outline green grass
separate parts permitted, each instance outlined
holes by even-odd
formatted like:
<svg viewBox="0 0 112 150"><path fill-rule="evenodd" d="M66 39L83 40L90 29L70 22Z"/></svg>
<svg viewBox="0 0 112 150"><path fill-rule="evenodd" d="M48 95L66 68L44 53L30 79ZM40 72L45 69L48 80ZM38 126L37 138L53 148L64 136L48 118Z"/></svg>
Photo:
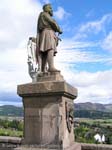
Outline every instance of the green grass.
<svg viewBox="0 0 112 150"><path fill-rule="evenodd" d="M91 119L81 118L76 121L80 122L78 124L78 126L76 126L74 131L75 133L75 138L77 142L95 143L94 138L94 136L98 131L101 135L104 134L106 138L106 144L112 144L112 119Z"/></svg>
<svg viewBox="0 0 112 150"><path fill-rule="evenodd" d="M18 131L11 129L0 128L0 136L7 136L18 137L22 137L23 136L23 132L22 131Z"/></svg>
<svg viewBox="0 0 112 150"><path fill-rule="evenodd" d="M80 118L79 121L81 122L85 122L91 125L94 124L100 124L102 126L111 126L112 128L112 119L92 119L84 118Z"/></svg>

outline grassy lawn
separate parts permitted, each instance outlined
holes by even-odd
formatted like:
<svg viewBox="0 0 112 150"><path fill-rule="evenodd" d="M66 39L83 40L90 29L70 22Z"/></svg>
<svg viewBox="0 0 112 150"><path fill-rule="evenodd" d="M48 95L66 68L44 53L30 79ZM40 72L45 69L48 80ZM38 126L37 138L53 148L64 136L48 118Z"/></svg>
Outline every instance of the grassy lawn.
<svg viewBox="0 0 112 150"><path fill-rule="evenodd" d="M98 134L102 135L104 134L105 136L105 140L106 138L105 143L108 144L112 144L112 119L92 119L82 118L78 118L77 120L76 118L76 123L74 125L75 129L74 130L75 138L77 142L93 143L95 143L94 136L96 133L100 133Z"/></svg>
<svg viewBox="0 0 112 150"><path fill-rule="evenodd" d="M7 136L18 137L22 137L23 135L23 121L21 117L4 117L0 116L0 136Z"/></svg>
<svg viewBox="0 0 112 150"><path fill-rule="evenodd" d="M23 132L21 131L17 131L14 129L10 129L0 128L0 136L7 136L18 137L22 137L23 136Z"/></svg>
<svg viewBox="0 0 112 150"><path fill-rule="evenodd" d="M108 126L112 127L112 119L94 119L84 118L80 118L78 121L87 123L91 125L94 124L98 124L98 123L102 126Z"/></svg>

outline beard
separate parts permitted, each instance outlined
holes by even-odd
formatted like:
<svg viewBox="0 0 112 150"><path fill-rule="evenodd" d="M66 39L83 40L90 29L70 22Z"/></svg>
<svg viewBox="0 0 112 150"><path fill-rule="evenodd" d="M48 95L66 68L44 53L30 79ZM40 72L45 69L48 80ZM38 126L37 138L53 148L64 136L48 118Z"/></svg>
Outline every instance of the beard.
<svg viewBox="0 0 112 150"><path fill-rule="evenodd" d="M53 16L53 11L51 11L49 12L50 16Z"/></svg>

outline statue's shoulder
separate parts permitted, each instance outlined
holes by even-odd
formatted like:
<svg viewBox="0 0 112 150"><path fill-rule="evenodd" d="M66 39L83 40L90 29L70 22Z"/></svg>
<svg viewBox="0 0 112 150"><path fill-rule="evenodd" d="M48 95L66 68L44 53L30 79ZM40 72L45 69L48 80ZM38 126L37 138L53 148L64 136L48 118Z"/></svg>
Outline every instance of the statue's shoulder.
<svg viewBox="0 0 112 150"><path fill-rule="evenodd" d="M39 20L43 19L42 20L46 18L47 18L47 13L45 12L41 12L38 18Z"/></svg>
<svg viewBox="0 0 112 150"><path fill-rule="evenodd" d="M38 17L38 18L42 18L44 12L40 12L39 16Z"/></svg>
<svg viewBox="0 0 112 150"><path fill-rule="evenodd" d="M41 12L39 16L41 17L46 15L46 12Z"/></svg>
<svg viewBox="0 0 112 150"><path fill-rule="evenodd" d="M44 17L47 18L51 16L49 14L45 12L41 12L40 15L42 17Z"/></svg>

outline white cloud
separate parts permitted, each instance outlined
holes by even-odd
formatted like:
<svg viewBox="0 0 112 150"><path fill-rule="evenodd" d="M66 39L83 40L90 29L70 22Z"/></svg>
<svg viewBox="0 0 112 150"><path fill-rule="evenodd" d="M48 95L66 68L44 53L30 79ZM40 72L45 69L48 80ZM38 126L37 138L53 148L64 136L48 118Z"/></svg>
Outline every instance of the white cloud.
<svg viewBox="0 0 112 150"><path fill-rule="evenodd" d="M13 0L9 1L7 0L3 0L1 1L0 16L1 23L0 26L0 41L1 49L10 49L10 47L17 47L21 41L28 38L31 34L36 35L36 27L37 19L38 15L41 10L41 4L39 3L34 2L36 1L27 0L21 1L23 0ZM7 43L7 47L6 45Z"/></svg>
<svg viewBox="0 0 112 150"><path fill-rule="evenodd" d="M105 26L111 22L112 22L112 14L111 13L109 14L104 15L101 19L93 21L87 22L88 23L83 23L79 28L76 35L75 34L74 39L83 39L88 37L88 33L97 34L99 34L99 32L103 32L105 35L106 30Z"/></svg>
<svg viewBox="0 0 112 150"><path fill-rule="evenodd" d="M9 92L16 92L17 84L24 83L32 80L28 77L27 64L27 52L26 48L28 37L33 35L34 37L36 34L36 27L38 14L40 13L41 9L41 3L35 1L27 0L10 0L12 1L6 0L1 0L0 11L0 21L1 19L0 28L0 78L1 82L0 91Z"/></svg>
<svg viewBox="0 0 112 150"><path fill-rule="evenodd" d="M80 31L80 32L84 32L87 31L85 32L89 31L87 32L91 31L97 33L103 30L104 28L105 23L107 23L110 19L112 22L112 14L106 14L108 15L104 15L100 20L94 21L89 22L84 25L81 26Z"/></svg>
<svg viewBox="0 0 112 150"><path fill-rule="evenodd" d="M88 52L86 51L88 47L92 48L92 46L97 46L97 44L89 42L76 42L72 39L66 39L65 41L64 39L58 48L59 53L58 53L56 59L55 57L56 63L57 70L58 69L60 69L62 73L62 76L63 74L66 81L67 81L75 87L78 88L78 98L74 101L79 102L87 102L87 101L103 103L110 103L112 98L112 94L111 90L112 86L111 78L112 74L112 70L106 71L101 71L92 73L88 72L85 71L85 72L80 71L80 72L75 69L75 67L78 62L85 63L107 63L111 62L111 56L106 57L106 56L99 55L93 52L94 51ZM83 51L82 49L83 47Z"/></svg>
<svg viewBox="0 0 112 150"><path fill-rule="evenodd" d="M103 41L103 43L101 43L101 46L106 50L108 50L112 52L112 31L110 31L110 32L107 36Z"/></svg>
<svg viewBox="0 0 112 150"><path fill-rule="evenodd" d="M82 42L78 41L80 42L75 41L72 37L71 39L63 39L62 42L59 43L58 52L57 57L55 59L57 64L56 65L61 69L65 68L65 65L70 67L71 65L71 67L75 65L77 63L106 63L110 64L112 61L111 56L105 56L98 54L94 51L92 50L93 48L96 49L99 45L99 43L89 42ZM91 49L91 51L87 51L87 49Z"/></svg>
<svg viewBox="0 0 112 150"><path fill-rule="evenodd" d="M112 74L112 70L108 71L92 73L86 72L79 72L75 71L75 73L72 69L72 72L68 67L68 69L66 68L65 76L64 76L66 80L70 82L72 85L78 89L78 96L75 102L87 102L87 101L91 102L106 103L110 103L112 98L112 91L111 93L112 85L111 78Z"/></svg>
<svg viewBox="0 0 112 150"><path fill-rule="evenodd" d="M16 48L18 49L10 49L5 52L2 52L0 56L0 78L1 82L0 91L11 92L16 92L17 84L23 83L26 82L31 81L28 75L28 71L27 69L28 67L26 61L27 63L27 56L26 49L22 49Z"/></svg>
<svg viewBox="0 0 112 150"><path fill-rule="evenodd" d="M62 39L62 42L59 43L59 48L60 48L64 50L71 49L82 49L83 48L84 49L88 47L95 47L99 44L98 43L90 42L86 42L78 41L74 40L74 36L72 39L72 37L70 38Z"/></svg>
<svg viewBox="0 0 112 150"><path fill-rule="evenodd" d="M65 8L59 7L58 7L56 12L54 12L54 16L59 19L61 20L66 18L71 15L70 14L70 13L67 12L63 9Z"/></svg>

